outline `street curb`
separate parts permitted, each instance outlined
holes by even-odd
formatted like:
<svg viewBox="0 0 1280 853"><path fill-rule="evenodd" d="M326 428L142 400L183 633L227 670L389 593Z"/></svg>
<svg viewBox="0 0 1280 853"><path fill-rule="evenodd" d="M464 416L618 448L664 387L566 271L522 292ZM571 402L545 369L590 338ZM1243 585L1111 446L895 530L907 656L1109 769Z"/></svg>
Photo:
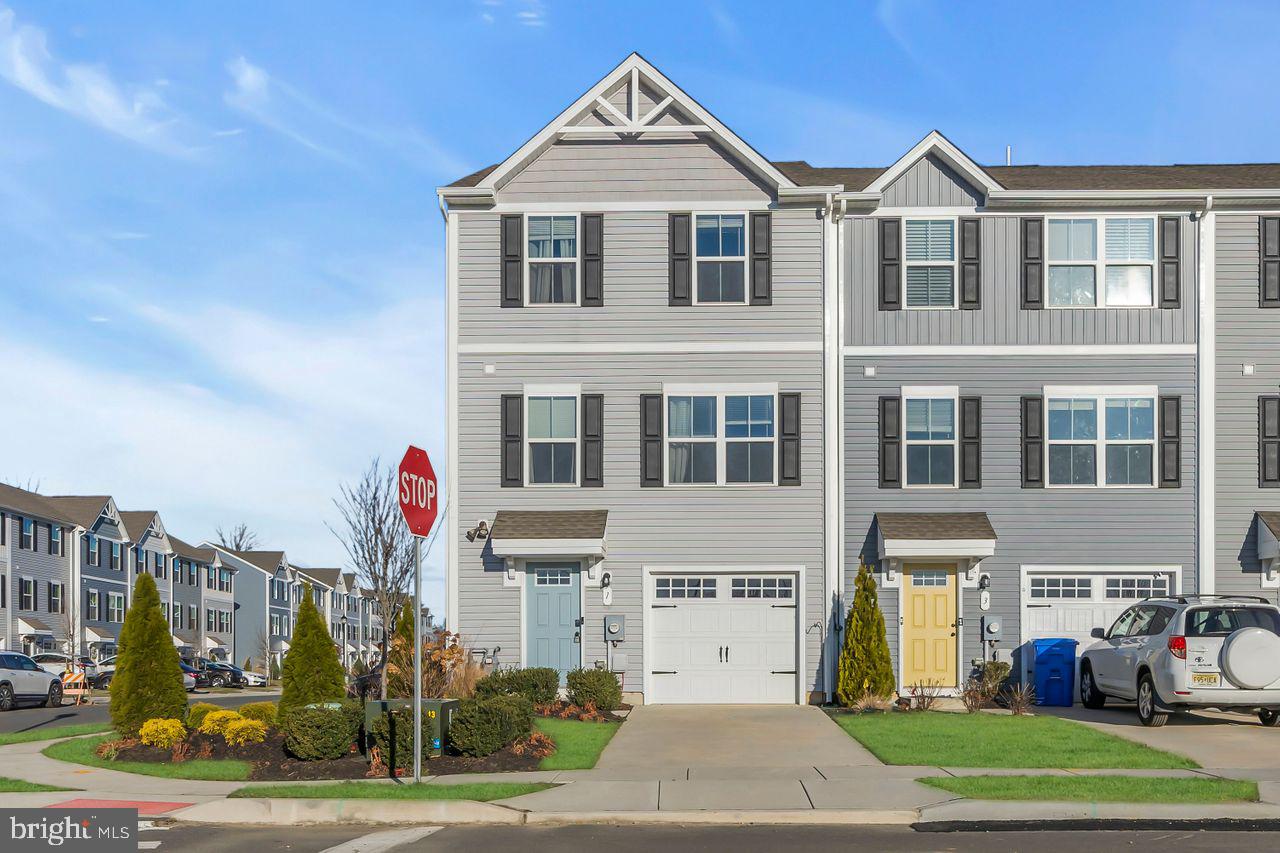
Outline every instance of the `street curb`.
<svg viewBox="0 0 1280 853"><path fill-rule="evenodd" d="M899 810L803 809L799 810L674 810L630 812L527 812L524 823L531 825L603 824L624 825L696 824L707 825L885 825L908 826L918 821L919 815L916 810Z"/></svg>
<svg viewBox="0 0 1280 853"><path fill-rule="evenodd" d="M1065 832L1088 831L1210 831L1273 832L1280 831L1280 819L1214 818L1157 819L1101 818L1096 819L1040 820L1031 821L1015 820L931 821L911 824L912 830L923 833L1002 832Z"/></svg>
<svg viewBox="0 0 1280 853"><path fill-rule="evenodd" d="M522 824L525 813L508 807L473 801L345 799L244 798L220 800L199 804L170 813L166 817L185 822L204 823L284 826L360 823L371 824Z"/></svg>

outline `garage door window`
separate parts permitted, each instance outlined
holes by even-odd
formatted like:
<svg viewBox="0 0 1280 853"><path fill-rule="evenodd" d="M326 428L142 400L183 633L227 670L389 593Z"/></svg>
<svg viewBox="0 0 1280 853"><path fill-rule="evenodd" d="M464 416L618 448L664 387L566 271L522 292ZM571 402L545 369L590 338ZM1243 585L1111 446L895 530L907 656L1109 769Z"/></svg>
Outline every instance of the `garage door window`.
<svg viewBox="0 0 1280 853"><path fill-rule="evenodd" d="M567 586L571 585L571 572L567 569L540 569L535 571L535 586Z"/></svg>
<svg viewBox="0 0 1280 853"><path fill-rule="evenodd" d="M793 580L788 577L744 577L731 579L731 597L736 598L746 598L791 599L793 592Z"/></svg>
<svg viewBox="0 0 1280 853"><path fill-rule="evenodd" d="M656 579L655 596L660 599L710 599L716 597L716 578L682 577L664 577Z"/></svg>
<svg viewBox="0 0 1280 853"><path fill-rule="evenodd" d="M1031 579L1031 598L1036 599L1063 599L1092 598L1092 580L1087 577L1036 577Z"/></svg>
<svg viewBox="0 0 1280 853"><path fill-rule="evenodd" d="M1106 582L1106 598L1115 600L1134 599L1142 599L1168 595L1168 578L1162 577L1108 578Z"/></svg>

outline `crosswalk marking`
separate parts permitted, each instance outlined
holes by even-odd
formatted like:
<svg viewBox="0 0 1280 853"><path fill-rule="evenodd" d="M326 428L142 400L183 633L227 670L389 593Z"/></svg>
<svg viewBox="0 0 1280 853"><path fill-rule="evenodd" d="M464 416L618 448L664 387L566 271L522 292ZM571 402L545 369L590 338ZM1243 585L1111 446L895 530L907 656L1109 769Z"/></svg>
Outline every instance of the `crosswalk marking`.
<svg viewBox="0 0 1280 853"><path fill-rule="evenodd" d="M381 853L403 845L417 841L439 831L443 827L437 826L416 827L374 832L329 848L321 853Z"/></svg>

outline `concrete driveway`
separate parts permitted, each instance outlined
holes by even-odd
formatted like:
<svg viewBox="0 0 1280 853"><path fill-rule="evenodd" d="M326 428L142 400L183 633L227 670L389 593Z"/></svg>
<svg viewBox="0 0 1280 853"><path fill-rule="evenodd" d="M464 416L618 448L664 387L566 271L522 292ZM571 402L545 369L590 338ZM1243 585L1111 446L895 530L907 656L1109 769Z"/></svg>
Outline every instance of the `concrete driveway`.
<svg viewBox="0 0 1280 853"><path fill-rule="evenodd" d="M1270 729L1261 725L1256 716L1208 711L1171 715L1167 724L1159 728L1144 728L1138 720L1134 705L1109 703L1104 709L1094 711L1078 706L1067 708L1037 708L1036 713L1051 714L1084 723L1105 732L1163 750L1187 756L1205 768L1254 769L1265 772L1251 776L1280 780L1280 728Z"/></svg>

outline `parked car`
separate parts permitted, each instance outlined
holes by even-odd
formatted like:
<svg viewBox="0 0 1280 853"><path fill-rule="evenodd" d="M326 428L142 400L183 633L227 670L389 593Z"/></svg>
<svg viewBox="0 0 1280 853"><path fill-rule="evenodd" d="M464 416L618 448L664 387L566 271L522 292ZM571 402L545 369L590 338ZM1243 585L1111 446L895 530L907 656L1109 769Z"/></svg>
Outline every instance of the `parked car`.
<svg viewBox="0 0 1280 853"><path fill-rule="evenodd" d="M183 674L183 679L184 689L189 692L194 691L196 687L196 680L194 676L184 671Z"/></svg>
<svg viewBox="0 0 1280 853"><path fill-rule="evenodd" d="M58 652L44 652L31 657L44 671L60 676L64 672L72 668L85 673L86 677L92 680L97 670L97 666L92 659L86 656L80 656L73 659L70 655Z"/></svg>
<svg viewBox="0 0 1280 853"><path fill-rule="evenodd" d="M196 688L210 687L210 678L209 673L205 670L199 669L184 661L180 661L180 666L187 675L191 676L194 681Z"/></svg>
<svg viewBox="0 0 1280 853"><path fill-rule="evenodd" d="M96 675L90 678L90 682L95 689L104 690L109 689L115 671L116 657L112 656L98 662ZM180 660L180 665L183 671L184 688L190 692L198 686L207 686L207 681L202 683L202 677L196 670Z"/></svg>
<svg viewBox="0 0 1280 853"><path fill-rule="evenodd" d="M206 660L203 666L209 680L209 687L227 687L242 688L248 685L248 680L241 668L229 663Z"/></svg>
<svg viewBox="0 0 1280 853"><path fill-rule="evenodd" d="M63 689L60 677L43 669L29 656L13 652L0 652L0 712L15 708L20 703L33 703L52 708L61 706Z"/></svg>
<svg viewBox="0 0 1280 853"><path fill-rule="evenodd" d="M1124 611L1109 629L1094 628L1091 635L1099 641L1083 651L1079 665L1081 702L1088 708L1102 708L1108 697L1136 702L1139 719L1145 726L1162 726L1170 713L1205 708L1256 713L1264 726L1280 726L1280 609L1259 597L1202 595L1145 599Z"/></svg>
<svg viewBox="0 0 1280 853"><path fill-rule="evenodd" d="M246 679L247 686L251 686L255 687L266 686L267 682L266 676L255 672L244 670L243 673Z"/></svg>

